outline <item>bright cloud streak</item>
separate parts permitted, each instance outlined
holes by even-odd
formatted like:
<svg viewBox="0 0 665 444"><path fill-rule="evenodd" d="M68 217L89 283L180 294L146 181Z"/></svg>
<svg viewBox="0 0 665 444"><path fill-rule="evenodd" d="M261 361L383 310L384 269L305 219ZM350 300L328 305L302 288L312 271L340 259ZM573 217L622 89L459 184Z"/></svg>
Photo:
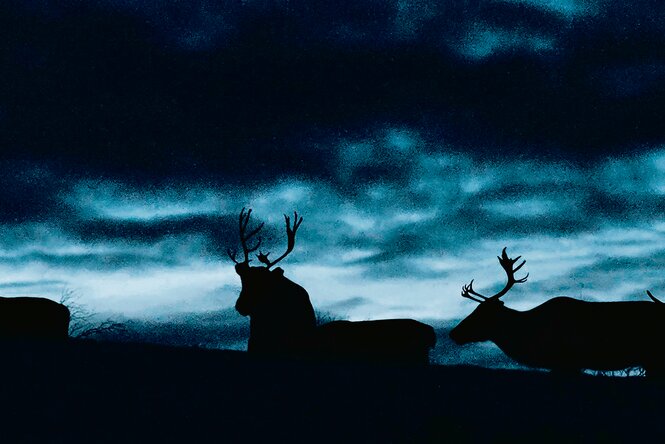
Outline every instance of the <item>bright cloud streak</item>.
<svg viewBox="0 0 665 444"><path fill-rule="evenodd" d="M529 32L523 31L496 29L489 27L486 25L474 24L469 31L458 47L461 54L471 59L479 60L493 55L516 50L524 50L541 53L554 51L556 43L554 38Z"/></svg>
<svg viewBox="0 0 665 444"><path fill-rule="evenodd" d="M590 2L586 0L501 0L508 3L523 3L554 12L570 18L581 16L595 15L596 7Z"/></svg>
<svg viewBox="0 0 665 444"><path fill-rule="evenodd" d="M72 194L65 199L69 204L75 206L79 211L87 213L92 216L117 220L129 220L146 221L163 218L184 216L217 214L227 210L224 197L213 190L199 189L169 189L150 192L146 190L126 187L115 183L97 183L83 182L77 186Z"/></svg>

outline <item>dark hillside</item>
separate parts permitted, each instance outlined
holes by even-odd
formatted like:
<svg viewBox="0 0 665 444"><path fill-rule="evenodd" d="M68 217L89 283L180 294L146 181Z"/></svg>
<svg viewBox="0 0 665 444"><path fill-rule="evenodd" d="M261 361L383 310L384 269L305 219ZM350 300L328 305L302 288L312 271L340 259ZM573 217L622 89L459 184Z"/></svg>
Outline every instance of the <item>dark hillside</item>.
<svg viewBox="0 0 665 444"><path fill-rule="evenodd" d="M269 362L250 358L246 353L130 344L108 344L87 342L56 345L5 345L0 392L3 402L0 442L194 442L507 442L633 442L647 438L653 442L665 438L661 420L665 411L665 384L640 378L557 377L541 372L495 370L458 366L434 366L427 368L319 364L293 361Z"/></svg>

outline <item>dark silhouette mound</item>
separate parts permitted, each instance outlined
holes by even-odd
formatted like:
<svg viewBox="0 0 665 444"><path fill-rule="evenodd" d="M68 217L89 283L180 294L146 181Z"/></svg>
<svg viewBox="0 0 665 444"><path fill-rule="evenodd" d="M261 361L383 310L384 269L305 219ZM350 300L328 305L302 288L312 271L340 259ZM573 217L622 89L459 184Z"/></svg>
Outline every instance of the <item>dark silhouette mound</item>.
<svg viewBox="0 0 665 444"><path fill-rule="evenodd" d="M288 243L285 253L275 260L270 262L268 254L258 253L258 260L265 266L250 267L249 255L260 247L260 238L250 247L249 242L260 232L263 223L248 233L247 228L251 214L251 209L246 212L244 207L239 216L239 230L244 259L241 263L236 260L237 250L228 250L229 256L236 264L235 269L241 279L242 289L235 308L241 315L250 317L250 336L247 350L252 353L309 357L320 359L410 363L429 363L429 349L435 345L436 339L433 327L414 320L402 319L357 322L335 321L317 327L315 313L306 290L284 276L282 268L269 269L289 254L294 248L296 233L303 219L295 213L292 227L289 216L285 216Z"/></svg>
<svg viewBox="0 0 665 444"><path fill-rule="evenodd" d="M479 306L466 318L450 332L450 338L459 344L483 341L492 341L505 353L514 360L525 365L565 372L578 372L583 369L602 370L617 370L639 366L645 370L648 376L663 376L665 371L665 305L648 293L654 302L588 302L566 297L554 298L528 311L520 312L506 307L499 298L507 293L514 284L526 282L528 275L520 279L515 279L514 274L524 265L525 261L513 269L514 264L520 257L509 259L505 247L499 260L508 277L508 282L500 292L490 297L486 297L474 291L471 283L463 287L462 296L478 302Z"/></svg>
<svg viewBox="0 0 665 444"><path fill-rule="evenodd" d="M540 371L496 370L465 366L397 366L266 358L241 352L169 347L140 344L119 344L75 340L65 341L43 341L3 347L3 364L0 368L2 443L220 443L287 443L291 444L350 443L641 443L662 442L665 437L662 422L665 411L665 384L646 378L624 378L581 376L552 378Z"/></svg>
<svg viewBox="0 0 665 444"><path fill-rule="evenodd" d="M35 339L39 340L48 339L64 340L68 338L70 315L69 309L64 305L45 298L27 297L16 297L10 298L0 297L0 340L21 340L26 339L31 340Z"/></svg>
<svg viewBox="0 0 665 444"><path fill-rule="evenodd" d="M317 328L315 334L318 357L322 359L334 359L354 361L370 360L376 362L413 363L429 364L429 349L435 346L436 340L432 327L426 324L410 319L390 319L385 320L350 322L352 321L335 321L324 324Z"/></svg>

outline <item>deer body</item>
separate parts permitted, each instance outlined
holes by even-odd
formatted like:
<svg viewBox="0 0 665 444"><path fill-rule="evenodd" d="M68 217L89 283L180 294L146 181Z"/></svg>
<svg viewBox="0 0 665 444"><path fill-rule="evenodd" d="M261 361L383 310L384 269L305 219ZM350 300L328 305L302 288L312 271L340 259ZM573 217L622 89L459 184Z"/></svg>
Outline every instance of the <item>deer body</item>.
<svg viewBox="0 0 665 444"><path fill-rule="evenodd" d="M242 289L235 308L241 315L250 317L250 336L248 344L248 352L268 355L310 357L328 360L417 363L429 363L429 349L435 345L436 338L432 327L410 319L397 319L359 322L337 321L317 326L313 308L305 289L285 277L282 268L269 269L293 250L296 231L302 221L296 214L292 228L289 217L285 216L288 240L287 251L275 261L270 261L267 254L260 253L257 259L266 266L250 266L249 254L259 248L261 242L260 237L254 246L249 245L251 238L258 233L263 224L246 235L251 209L246 214L244 208L239 219L240 237L245 259L241 262L236 261L236 251L229 250L229 255L236 264L235 269L241 279Z"/></svg>
<svg viewBox="0 0 665 444"><path fill-rule="evenodd" d="M488 298L474 291L471 283L463 288L462 295L479 303L478 307L450 332L451 339L459 344L486 341L492 341L507 355L519 363L529 366L567 372L585 369L602 370L619 370L635 366L642 366L648 374L662 374L665 370L665 306L649 293L653 302L589 302L567 297L556 297L530 310L518 311L505 307L500 298L516 283L526 282L526 278L515 280L514 274L524 263L513 269L514 260L508 258L504 248L503 256L498 259L508 275L508 284L499 294Z"/></svg>
<svg viewBox="0 0 665 444"><path fill-rule="evenodd" d="M435 346L436 336L433 328L426 324L410 319L389 319L387 320L363 321L352 322L348 321L334 321L317 327L316 336L316 349L322 358L341 360L404 363L414 363L429 364L429 349Z"/></svg>
<svg viewBox="0 0 665 444"><path fill-rule="evenodd" d="M254 353L272 353L297 354L309 347L308 342L316 325L316 317L307 292L304 288L285 277L281 268L269 270L264 267L245 267L238 265L236 269L241 268L238 273L241 277L242 289L235 308L241 315L250 317L250 337L248 343L248 351Z"/></svg>
<svg viewBox="0 0 665 444"><path fill-rule="evenodd" d="M0 340L11 339L67 339L70 319L70 313L66 306L48 299L33 297L0 297Z"/></svg>
<svg viewBox="0 0 665 444"><path fill-rule="evenodd" d="M665 349L661 350L665 337L662 327L665 323L665 309L654 302L588 302L566 297L556 297L530 310L522 312L503 307L494 313L494 319L484 333L472 342L492 340L507 356L527 366L569 371L585 369L606 370L618 370L634 366L641 366L652 373L665 366ZM465 327L464 320L451 334L452 339L464 344Z"/></svg>

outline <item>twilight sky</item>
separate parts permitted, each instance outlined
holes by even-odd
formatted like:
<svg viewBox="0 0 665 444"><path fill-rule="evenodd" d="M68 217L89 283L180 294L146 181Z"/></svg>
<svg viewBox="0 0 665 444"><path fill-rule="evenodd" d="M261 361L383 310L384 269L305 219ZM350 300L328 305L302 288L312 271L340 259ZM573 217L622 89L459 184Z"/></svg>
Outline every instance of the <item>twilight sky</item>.
<svg viewBox="0 0 665 444"><path fill-rule="evenodd" d="M255 222L265 222L265 246L276 255L286 246L282 213L297 210L304 218L292 255L281 263L288 277L306 287L316 308L354 319L401 317L450 319L465 316L475 305L459 296L460 286L475 277L477 291L491 293L502 286L505 278L495 256L503 249L526 258L530 280L503 298L514 308L528 308L558 294L594 300L646 299L645 288L665 297L665 124L665 5L657 1L504 0L448 1L408 0L188 0L93 0L89 1L11 0L0 6L0 261L0 293L53 297L72 289L95 311L154 317L177 313L229 309L237 297L239 281L224 251L237 245L237 214L244 205L254 209Z"/></svg>

